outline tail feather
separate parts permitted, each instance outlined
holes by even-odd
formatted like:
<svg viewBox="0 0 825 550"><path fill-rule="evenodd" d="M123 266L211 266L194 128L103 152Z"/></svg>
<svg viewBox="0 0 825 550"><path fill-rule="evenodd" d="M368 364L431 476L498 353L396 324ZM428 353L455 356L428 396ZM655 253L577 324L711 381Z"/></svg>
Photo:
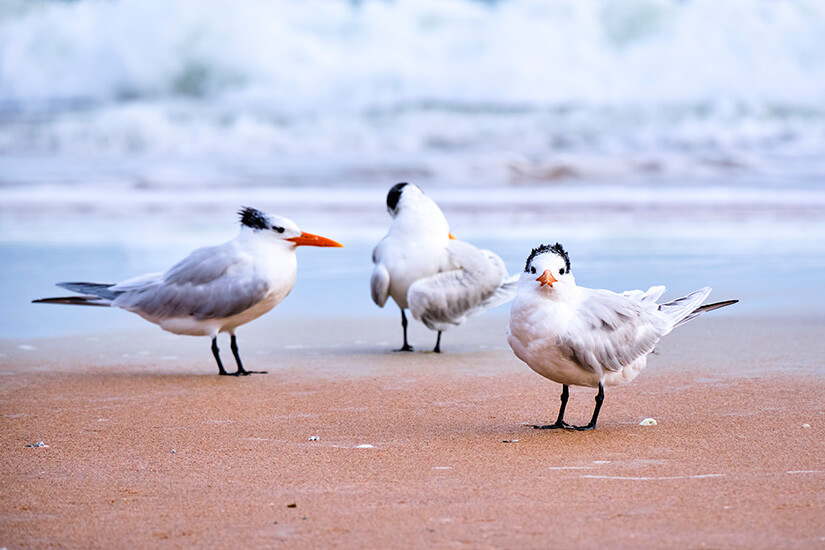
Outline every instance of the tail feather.
<svg viewBox="0 0 825 550"><path fill-rule="evenodd" d="M80 294L91 295L110 300L115 298L118 294L110 290L110 288L116 285L112 284L107 284L83 282L62 282L55 285Z"/></svg>
<svg viewBox="0 0 825 550"><path fill-rule="evenodd" d="M72 296L68 297L58 297L33 300L32 303L44 303L57 304L78 305L93 306L108 307L111 305L108 301L97 296Z"/></svg>
<svg viewBox="0 0 825 550"><path fill-rule="evenodd" d="M55 285L82 295L75 296L47 298L35 300L31 303L44 303L93 306L109 307L111 301L119 294L110 290L115 284L107 284L83 282L62 282Z"/></svg>
<svg viewBox="0 0 825 550"><path fill-rule="evenodd" d="M686 318L693 313L696 308L700 306L710 293L711 291L710 287L705 287L688 294L680 298L665 303L659 304L658 309L670 319L674 328L683 323Z"/></svg>
<svg viewBox="0 0 825 550"><path fill-rule="evenodd" d="M718 302L710 304L703 305L692 312L683 319L678 322L676 326L680 325L706 312L710 311L738 303L739 300L728 300L726 301Z"/></svg>

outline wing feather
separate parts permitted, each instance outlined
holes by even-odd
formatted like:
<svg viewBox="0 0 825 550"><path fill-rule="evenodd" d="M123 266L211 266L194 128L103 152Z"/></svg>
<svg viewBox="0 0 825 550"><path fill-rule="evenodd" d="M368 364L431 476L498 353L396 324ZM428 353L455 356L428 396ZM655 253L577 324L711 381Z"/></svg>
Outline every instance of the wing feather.
<svg viewBox="0 0 825 550"><path fill-rule="evenodd" d="M504 302L512 298L515 290L514 285L502 287L507 275L504 263L498 256L489 251L479 249L467 243L452 239L448 245L448 252L451 262L457 269L442 272L430 277L420 279L410 286L407 296L412 316L433 330L442 330L462 324L468 316L475 315Z"/></svg>
<svg viewBox="0 0 825 550"><path fill-rule="evenodd" d="M558 337L558 346L561 353L568 358L591 372L618 371L652 351L658 341L668 330L668 321L657 313L655 305L647 300L638 300L636 296L626 296L607 291L593 291L591 295L583 301L579 308L579 313L571 322L566 332Z"/></svg>
<svg viewBox="0 0 825 550"><path fill-rule="evenodd" d="M116 285L112 290L123 291L112 304L154 319L164 319L190 316L198 320L230 317L248 309L262 300L269 291L269 282L257 274L254 268L254 260L251 256L219 247L210 247L196 250L186 258L168 270L165 274L144 276ZM231 273L232 277L225 277L226 273Z"/></svg>
<svg viewBox="0 0 825 550"><path fill-rule="evenodd" d="M374 302L380 307L384 306L389 296L390 280L390 276L388 271L385 266L381 264L377 264L374 269L370 279L371 295Z"/></svg>

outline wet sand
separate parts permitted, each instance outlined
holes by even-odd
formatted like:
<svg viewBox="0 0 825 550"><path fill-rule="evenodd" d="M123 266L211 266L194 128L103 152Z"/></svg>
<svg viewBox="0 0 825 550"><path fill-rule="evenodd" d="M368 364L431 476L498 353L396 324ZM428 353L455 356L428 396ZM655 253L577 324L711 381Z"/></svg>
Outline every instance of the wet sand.
<svg viewBox="0 0 825 550"><path fill-rule="evenodd" d="M647 369L632 385L608 388L598 427L593 433L538 431L526 424L554 420L561 388L533 373L509 352L503 334L506 318L501 313L476 319L443 337L443 353L389 353L401 334L395 317L388 312L386 318L282 321L274 313L249 326L239 337L247 368L269 368L270 374L243 378L217 377L206 339L175 337L148 325L145 331L74 338L0 341L0 546L11 549L52 547L449 548L647 547L804 548L825 546L825 412L821 404L825 381L825 319L801 320L710 315L680 328L661 342ZM567 417L578 424L588 421L595 391L573 389ZM423 350L433 345L433 335L416 326L411 341ZM645 417L656 418L657 426L639 426ZM232 364L228 343L221 341L225 359ZM25 447L42 440L48 447Z"/></svg>

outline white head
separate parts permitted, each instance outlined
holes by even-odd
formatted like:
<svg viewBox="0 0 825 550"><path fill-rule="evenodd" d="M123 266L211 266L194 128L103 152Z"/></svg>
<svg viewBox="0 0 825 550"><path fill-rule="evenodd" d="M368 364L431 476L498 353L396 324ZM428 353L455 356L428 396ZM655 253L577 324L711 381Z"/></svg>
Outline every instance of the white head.
<svg viewBox="0 0 825 550"><path fill-rule="evenodd" d="M567 253L560 243L551 246L543 244L533 250L527 259L521 280L541 291L549 292L575 285L575 279L570 270L570 262Z"/></svg>
<svg viewBox="0 0 825 550"><path fill-rule="evenodd" d="M341 247L342 245L330 239L301 231L295 223L287 218L280 216L268 214L250 207L244 207L239 211L241 226L241 233L250 232L255 237L274 239L281 241L293 248L299 246L336 247Z"/></svg>

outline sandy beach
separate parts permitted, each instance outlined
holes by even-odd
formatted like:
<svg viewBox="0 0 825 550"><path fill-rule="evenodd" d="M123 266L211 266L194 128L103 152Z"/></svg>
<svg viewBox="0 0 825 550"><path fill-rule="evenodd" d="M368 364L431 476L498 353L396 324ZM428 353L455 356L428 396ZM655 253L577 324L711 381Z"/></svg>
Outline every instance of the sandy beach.
<svg viewBox="0 0 825 550"><path fill-rule="evenodd" d="M527 425L555 418L560 387L536 375L512 355L503 337L507 316L500 312L473 320L443 338L444 354L390 352L400 334L394 318L281 320L271 314L239 335L247 367L269 369L269 374L243 378L217 377L205 339L172 336L147 325L146 331L67 338L4 340L0 345L0 408L2 412L0 546L11 549L52 547L449 548L647 547L804 548L825 546L825 422L820 400L825 387L823 319L795 320L713 315L679 328L661 342L646 371L631 385L608 389L597 431L583 433L538 431ZM593 390L573 389L567 419L586 422L593 406ZM421 350L431 346L432 334L416 325L410 339ZM647 416L658 420L655 426L638 425ZM26 447L42 441L49 447Z"/></svg>

